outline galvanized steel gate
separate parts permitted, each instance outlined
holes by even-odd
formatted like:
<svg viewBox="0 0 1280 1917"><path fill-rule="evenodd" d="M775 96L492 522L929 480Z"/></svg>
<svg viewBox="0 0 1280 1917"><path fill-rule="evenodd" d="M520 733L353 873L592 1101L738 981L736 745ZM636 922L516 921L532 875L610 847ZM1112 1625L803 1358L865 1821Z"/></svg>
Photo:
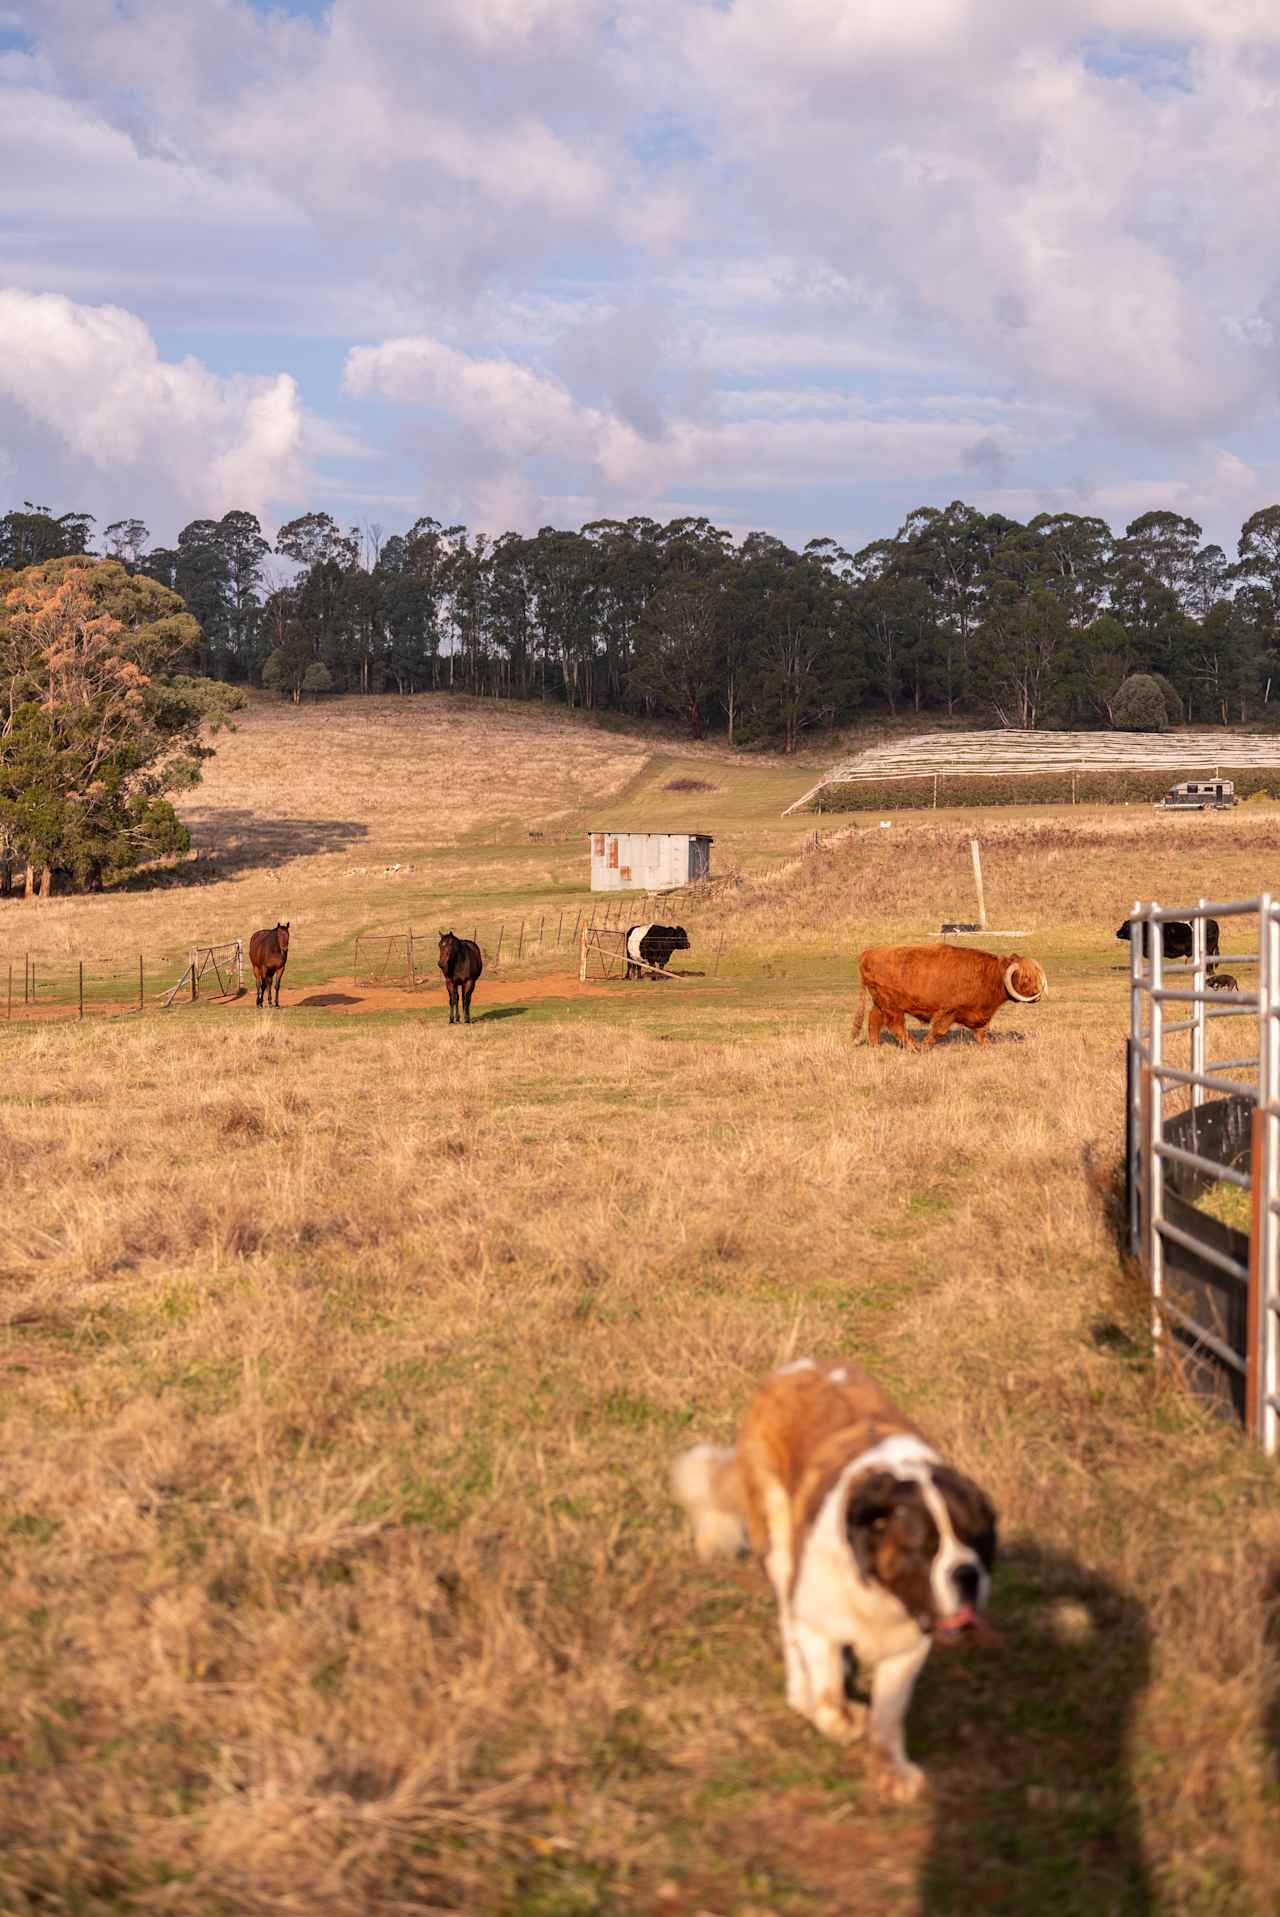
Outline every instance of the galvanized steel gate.
<svg viewBox="0 0 1280 1917"><path fill-rule="evenodd" d="M1173 908L1136 904L1132 916L1127 1160L1130 1244L1150 1279L1155 1347L1179 1354L1195 1388L1234 1410L1270 1455L1280 1449L1280 905L1268 894L1250 901ZM1247 1234L1198 1210L1191 1201L1207 1187L1222 1182L1251 1192L1251 1223ZM1257 950L1207 957L1205 921L1257 918ZM1209 1059L1210 1022L1231 1018L1250 1020L1253 1049L1245 1056ZM1192 958L1178 962L1165 959L1165 928L1172 920L1191 923ZM1254 971L1253 987L1222 995L1209 985L1210 969ZM1183 1036L1188 1040L1185 1067L1171 1061Z"/></svg>

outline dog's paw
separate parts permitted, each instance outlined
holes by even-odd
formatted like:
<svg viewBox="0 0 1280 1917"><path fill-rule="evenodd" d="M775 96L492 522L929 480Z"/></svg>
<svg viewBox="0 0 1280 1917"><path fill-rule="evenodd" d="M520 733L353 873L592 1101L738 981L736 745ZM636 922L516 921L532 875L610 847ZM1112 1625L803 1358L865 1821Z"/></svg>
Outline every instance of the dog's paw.
<svg viewBox="0 0 1280 1917"><path fill-rule="evenodd" d="M879 1793L889 1802L901 1805L909 1805L917 1802L924 1796L927 1786L925 1774L918 1765L905 1761L883 1764L879 1778Z"/></svg>
<svg viewBox="0 0 1280 1917"><path fill-rule="evenodd" d="M830 1740L843 1744L850 1744L862 1738L866 1732L868 1714L867 1707L861 1703L850 1701L841 1705L821 1704L814 1711L812 1720L818 1730Z"/></svg>

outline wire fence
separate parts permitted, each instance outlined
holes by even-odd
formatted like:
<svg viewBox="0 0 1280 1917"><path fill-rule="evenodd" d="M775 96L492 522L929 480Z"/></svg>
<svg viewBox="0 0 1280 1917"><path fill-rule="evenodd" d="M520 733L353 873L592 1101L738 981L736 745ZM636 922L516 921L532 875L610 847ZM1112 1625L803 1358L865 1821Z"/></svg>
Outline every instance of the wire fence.
<svg viewBox="0 0 1280 1917"><path fill-rule="evenodd" d="M505 918L486 927L456 923L452 929L480 945L487 969L533 961L558 951L577 953L583 928L618 930L652 916L654 904L647 896L622 893L580 906ZM437 968L438 932L418 932L411 928L404 932L361 933L354 942L353 981L363 986L414 989L442 982Z"/></svg>
<svg viewBox="0 0 1280 1917"><path fill-rule="evenodd" d="M0 1015L6 1023L133 1016L206 997L228 997L237 994L243 985L243 947L239 938L173 952L82 956L28 952L0 956Z"/></svg>

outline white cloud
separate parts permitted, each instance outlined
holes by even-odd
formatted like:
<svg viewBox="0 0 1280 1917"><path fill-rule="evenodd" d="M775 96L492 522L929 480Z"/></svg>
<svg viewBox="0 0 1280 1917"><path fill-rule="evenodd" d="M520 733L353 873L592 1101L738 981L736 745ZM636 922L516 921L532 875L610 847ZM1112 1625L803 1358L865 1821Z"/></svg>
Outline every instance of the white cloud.
<svg viewBox="0 0 1280 1917"><path fill-rule="evenodd" d="M436 455L446 447L454 471L470 473L467 505L489 527L534 525L551 496L538 487L532 469L542 464L581 469L589 483L577 496L591 499L593 512L643 510L679 483L723 490L780 490L833 482L917 479L922 483L972 467L974 444L990 445L994 456L1007 456L1022 443L1013 428L982 413L952 418L871 415L856 400L835 404L826 392L791 408L779 405L777 393L734 393L722 409L730 417L673 417L654 432L643 432L612 407L582 405L560 379L500 357L473 358L433 338L418 335L351 350L343 382L354 396L376 396L432 416L429 441Z"/></svg>
<svg viewBox="0 0 1280 1917"><path fill-rule="evenodd" d="M10 215L0 246L0 284L135 313L152 352L117 342L119 395L82 392L72 432L57 394L24 398L26 429L89 460L95 419L121 408L120 444L152 444L156 419L198 391L217 446L180 470L201 511L211 480L256 488L314 458L360 458L348 435L323 438L273 372L257 385L215 375L209 365L290 366L262 337L384 341L350 354L345 389L354 406L389 399L412 415L360 492L403 492L402 438L424 459L424 501L523 523L581 497L595 510L720 494L731 518L749 492L764 523L795 523L802 488L816 517L839 530L851 487L888 522L900 497L990 486L989 498L1068 493L1076 469L1121 501L1143 470L1170 475L1207 514L1235 512L1272 469L1247 440L1272 421L1280 354L1280 237L1271 212L1280 157L1280 12L1271 0L610 0L344 0L311 13L223 0L0 0L34 50L0 56L0 160ZM292 364L327 406L334 358L300 351ZM199 362L164 358L166 328L197 348ZM76 325L109 360L101 325Z"/></svg>
<svg viewBox="0 0 1280 1917"><path fill-rule="evenodd" d="M264 512L273 500L296 498L303 488L302 445L305 422L295 381L288 375L219 378L196 360L165 361L143 321L118 307L79 305L59 295L36 295L10 288L0 292L0 419L22 417L58 440L77 476L109 475L124 509L137 510L141 496L186 502L192 510L216 515L234 506Z"/></svg>
<svg viewBox="0 0 1280 1917"><path fill-rule="evenodd" d="M1241 422L1274 384L1275 360L1250 322L1268 304L1280 261L1268 204L1280 154L1280 125L1273 112L1280 16L1248 0L1212 7L1187 0L1043 0L1033 8L1015 0L870 0L853 10L838 0L738 0L729 8L692 10L681 19L681 55L704 80L718 157L739 171L766 236L880 288L918 340L934 338L1109 422L1153 437L1219 431ZM1145 92L1129 65L1115 78L1084 58L1089 33L1138 36L1134 55L1182 33L1193 35L1190 90Z"/></svg>

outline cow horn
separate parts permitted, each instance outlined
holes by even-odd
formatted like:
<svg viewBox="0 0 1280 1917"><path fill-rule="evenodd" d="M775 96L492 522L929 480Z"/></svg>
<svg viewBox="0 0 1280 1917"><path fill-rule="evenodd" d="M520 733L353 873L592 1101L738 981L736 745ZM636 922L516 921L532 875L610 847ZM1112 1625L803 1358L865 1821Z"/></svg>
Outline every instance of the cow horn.
<svg viewBox="0 0 1280 1917"><path fill-rule="evenodd" d="M1020 1002L1036 1002L1047 988L1047 984L1042 986L1041 990L1030 994L1023 994L1016 989L1013 983L1013 977L1015 969L1015 962L1011 962L1004 972L1003 979L1006 990L1011 998Z"/></svg>

